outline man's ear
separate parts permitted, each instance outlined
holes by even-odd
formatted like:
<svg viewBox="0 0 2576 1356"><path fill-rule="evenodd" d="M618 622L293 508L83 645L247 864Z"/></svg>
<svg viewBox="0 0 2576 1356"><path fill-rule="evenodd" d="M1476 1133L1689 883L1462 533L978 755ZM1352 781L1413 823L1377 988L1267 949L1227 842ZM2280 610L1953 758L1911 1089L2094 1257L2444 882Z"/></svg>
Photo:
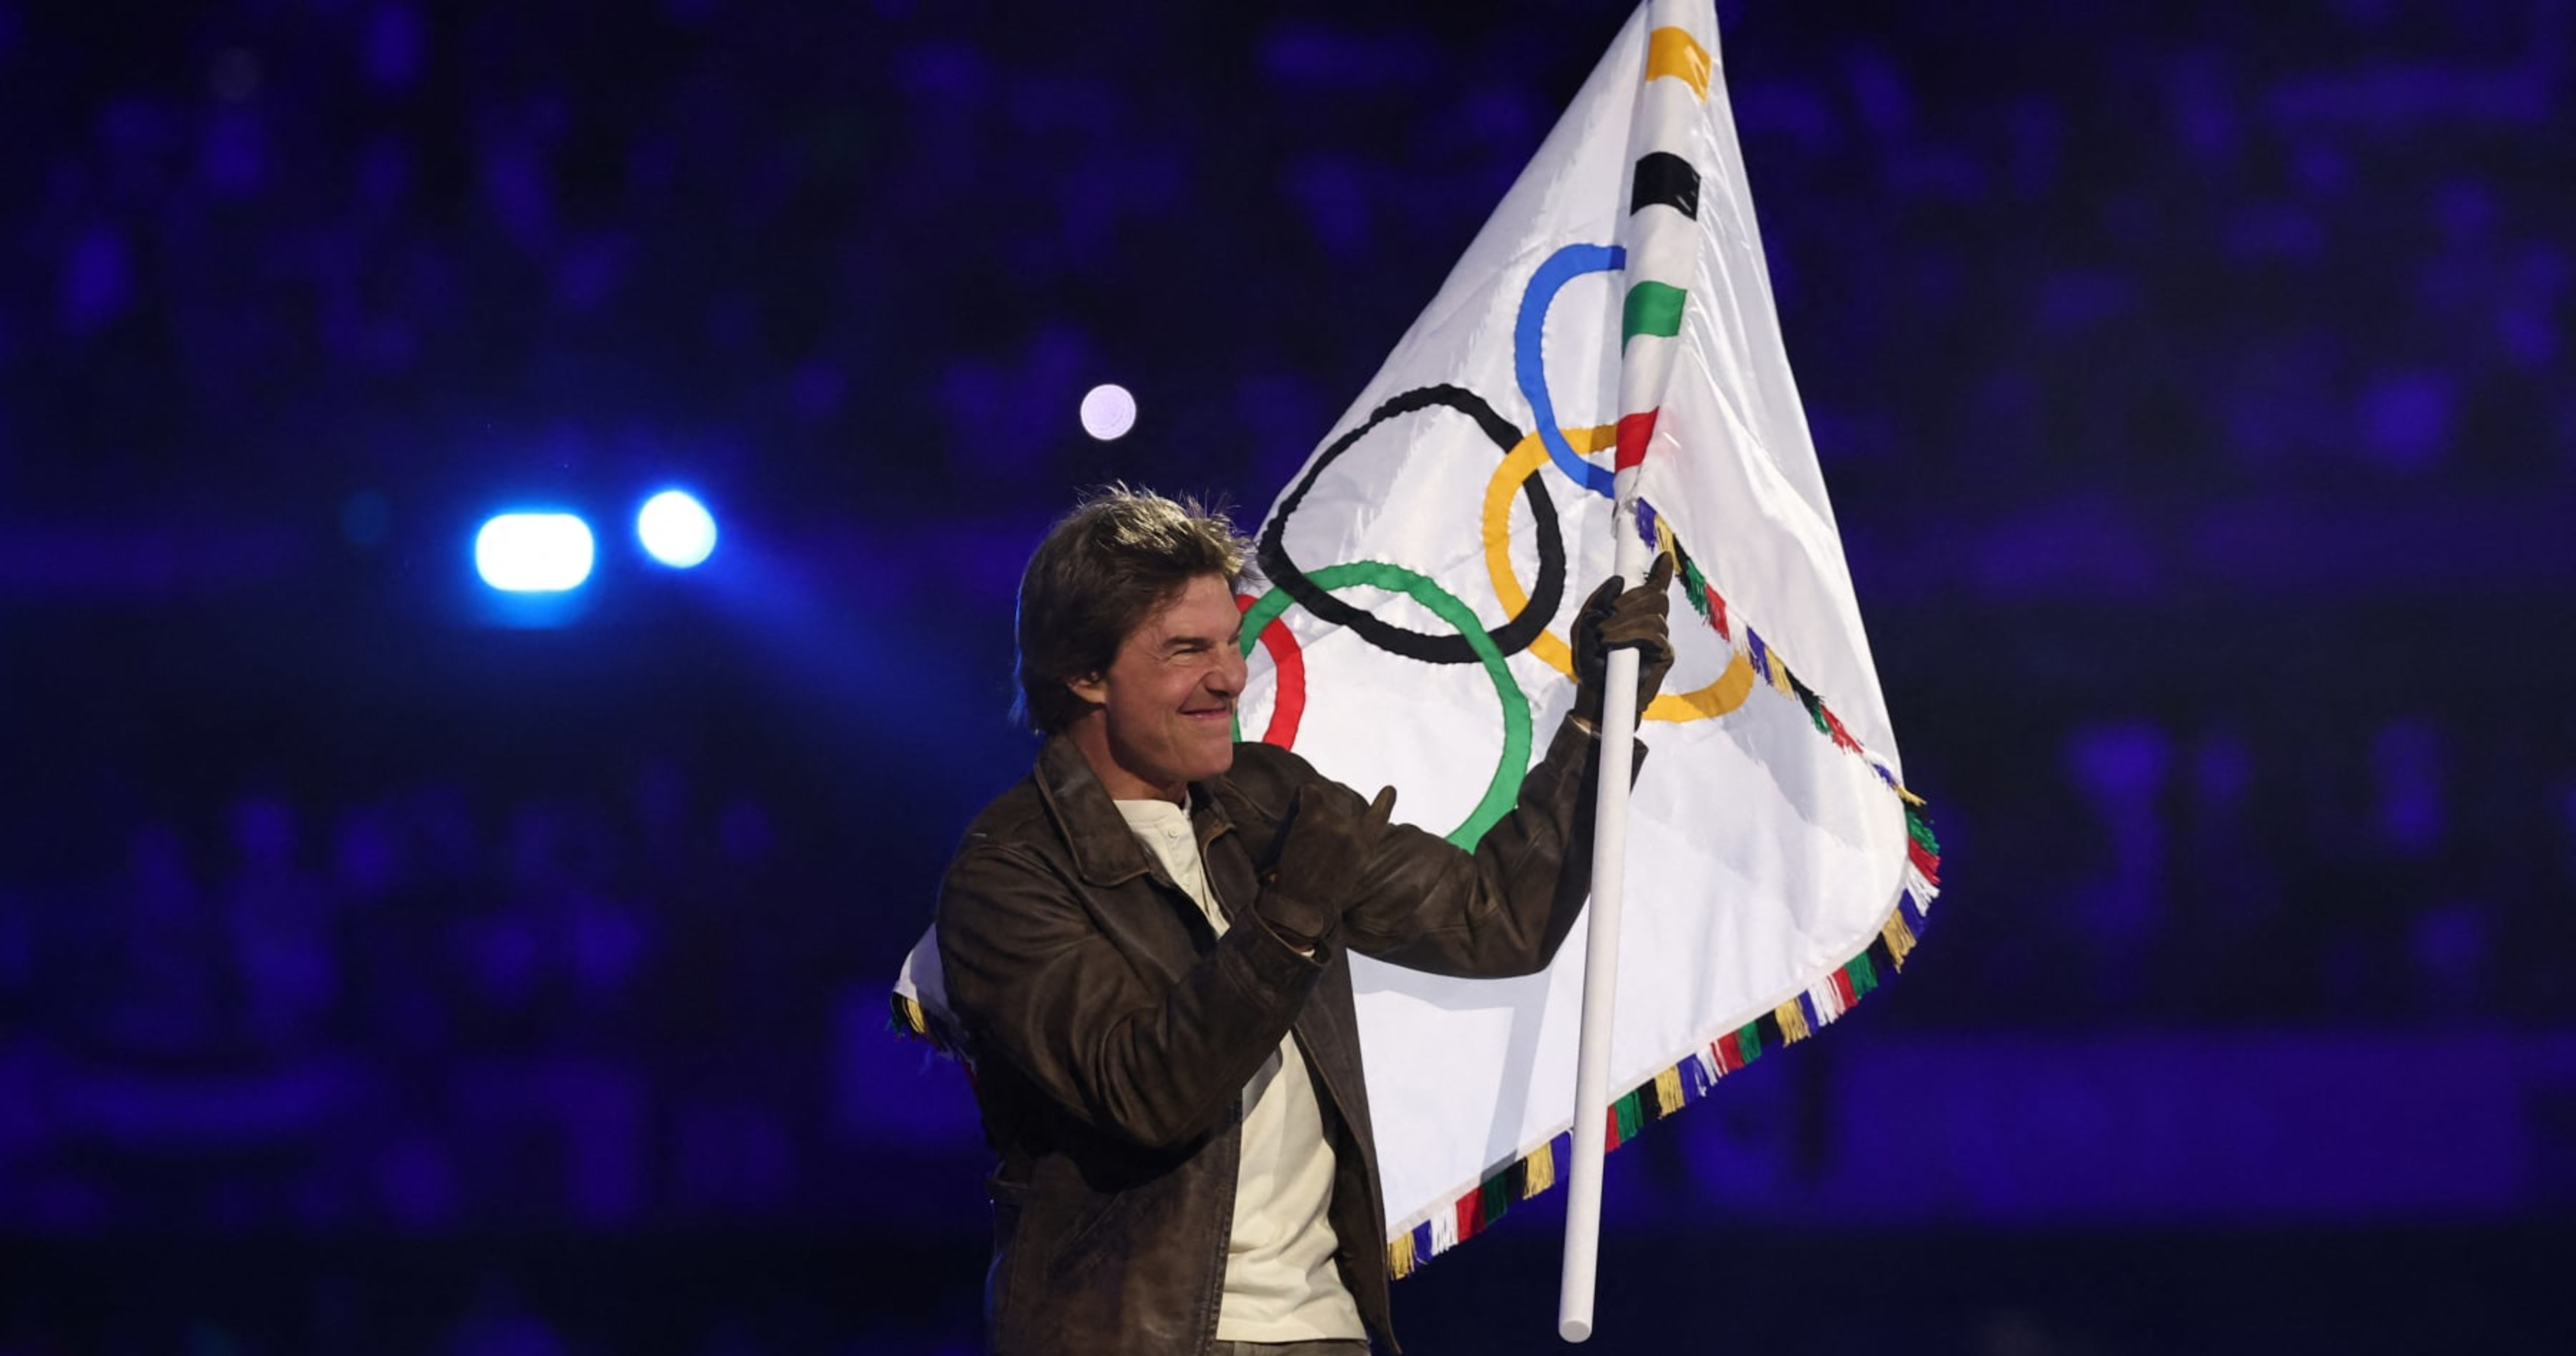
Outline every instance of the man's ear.
<svg viewBox="0 0 2576 1356"><path fill-rule="evenodd" d="M1096 672L1078 677L1065 679L1065 687L1079 699L1094 706L1106 706L1106 683L1104 674Z"/></svg>

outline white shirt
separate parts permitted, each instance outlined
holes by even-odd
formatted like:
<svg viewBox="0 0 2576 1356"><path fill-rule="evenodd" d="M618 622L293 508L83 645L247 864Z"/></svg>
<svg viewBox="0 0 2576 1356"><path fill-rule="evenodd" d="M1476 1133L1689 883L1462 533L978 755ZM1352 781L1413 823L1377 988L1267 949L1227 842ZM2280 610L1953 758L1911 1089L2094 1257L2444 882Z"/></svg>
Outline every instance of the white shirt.
<svg viewBox="0 0 2576 1356"><path fill-rule="evenodd" d="M1338 1240L1328 1218L1336 1156L1323 1138L1321 1113L1307 1069L1291 1035L1246 1084L1235 1207L1216 1338L1262 1343L1366 1338L1365 1328L1333 1262ZM1161 800L1116 801L1132 832L1200 908L1220 936L1228 927L1209 890L1192 823L1183 807Z"/></svg>

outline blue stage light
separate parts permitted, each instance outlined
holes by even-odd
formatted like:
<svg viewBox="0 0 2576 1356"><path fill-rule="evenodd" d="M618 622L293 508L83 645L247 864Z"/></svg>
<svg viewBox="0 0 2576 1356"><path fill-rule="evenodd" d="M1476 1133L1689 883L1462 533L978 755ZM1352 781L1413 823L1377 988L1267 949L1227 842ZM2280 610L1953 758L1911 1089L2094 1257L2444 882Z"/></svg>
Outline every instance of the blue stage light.
<svg viewBox="0 0 2576 1356"><path fill-rule="evenodd" d="M662 564L675 568L690 568L707 560L716 545L717 526L707 509L686 492L671 490L657 494L645 503L637 518L638 535L648 553Z"/></svg>
<svg viewBox="0 0 2576 1356"><path fill-rule="evenodd" d="M477 570L484 582L494 589L514 593L562 593L578 587L590 576L596 549L590 528L578 517L564 513L521 512L498 515L486 521L476 536L474 551Z"/></svg>

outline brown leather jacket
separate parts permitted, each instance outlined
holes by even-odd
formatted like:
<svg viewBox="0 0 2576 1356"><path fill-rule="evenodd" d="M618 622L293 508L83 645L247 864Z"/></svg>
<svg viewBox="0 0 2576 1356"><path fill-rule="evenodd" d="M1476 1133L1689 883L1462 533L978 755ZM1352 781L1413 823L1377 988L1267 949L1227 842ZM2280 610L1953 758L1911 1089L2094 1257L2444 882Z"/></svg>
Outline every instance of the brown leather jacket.
<svg viewBox="0 0 2576 1356"><path fill-rule="evenodd" d="M1222 939L1137 840L1077 750L1061 737L1046 743L1031 776L991 804L972 825L943 882L936 928L947 995L972 1057L985 1133L1000 1162L989 1180L996 1240L987 1286L988 1345L1000 1356L1202 1356L1215 1338L1237 1176L1241 1090L1291 1030L1312 1074L1337 1163L1330 1212L1341 1276L1370 1330L1393 1351L1380 1193L1345 946L1408 967L1449 975L1510 976L1544 968L1577 919L1588 889L1594 741L1568 723L1522 786L1517 805L1469 854L1422 830L1392 824L1354 866L1364 901L1310 958L1284 944L1255 915L1256 869L1293 789L1319 776L1293 752L1243 743L1227 776L1192 786L1192 814L1213 895L1230 922Z"/></svg>

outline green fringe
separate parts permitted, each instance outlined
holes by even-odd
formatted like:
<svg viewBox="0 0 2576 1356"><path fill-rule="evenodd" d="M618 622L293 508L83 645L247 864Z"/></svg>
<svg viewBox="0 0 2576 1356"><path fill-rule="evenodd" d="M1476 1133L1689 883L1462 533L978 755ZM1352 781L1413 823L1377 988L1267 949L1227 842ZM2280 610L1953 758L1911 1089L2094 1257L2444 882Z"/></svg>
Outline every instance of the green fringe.
<svg viewBox="0 0 2576 1356"><path fill-rule="evenodd" d="M1856 1000L1874 991L1878 984L1875 966L1865 949L1844 968Z"/></svg>
<svg viewBox="0 0 2576 1356"><path fill-rule="evenodd" d="M1818 733L1831 737L1832 731L1826 717L1820 697L1790 671L1775 649L1770 659L1786 675L1793 694L1805 709Z"/></svg>
<svg viewBox="0 0 2576 1356"><path fill-rule="evenodd" d="M1679 552L1675 552L1680 556L1680 568L1687 601L1702 618L1706 619L1711 611L1705 579L1694 561Z"/></svg>

